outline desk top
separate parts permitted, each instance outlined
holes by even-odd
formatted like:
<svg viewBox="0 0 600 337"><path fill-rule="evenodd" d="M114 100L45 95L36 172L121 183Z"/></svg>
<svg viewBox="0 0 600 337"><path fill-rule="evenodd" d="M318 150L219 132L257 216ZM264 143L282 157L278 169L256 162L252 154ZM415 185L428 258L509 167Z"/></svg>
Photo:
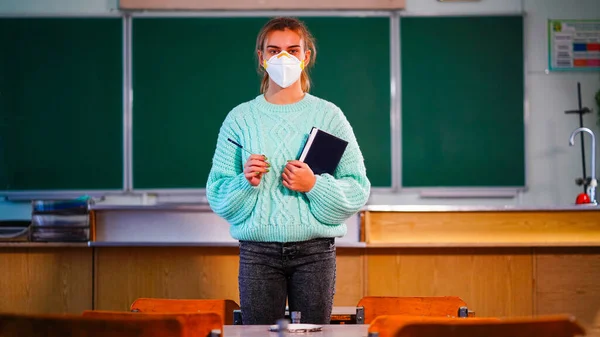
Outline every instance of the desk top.
<svg viewBox="0 0 600 337"><path fill-rule="evenodd" d="M368 329L369 325L365 324L344 324L340 325L323 325L323 330L319 332L303 333L289 333L285 335L288 337L358 337L366 337L368 334ZM224 337L277 337L279 336L277 332L269 332L269 325L256 325L252 326L244 325L224 325Z"/></svg>
<svg viewBox="0 0 600 337"><path fill-rule="evenodd" d="M542 212L571 211L600 211L600 206L591 204L581 205L570 204L562 205L532 206L505 205L501 206L493 205L395 205L374 204L364 206L360 211L381 212L495 212L499 211L520 212L527 212L531 211ZM206 203L196 202L198 203L160 203L144 205L137 204L131 205L121 205L102 203L91 205L90 209L96 211L157 211L180 212L203 212L212 213L210 206Z"/></svg>

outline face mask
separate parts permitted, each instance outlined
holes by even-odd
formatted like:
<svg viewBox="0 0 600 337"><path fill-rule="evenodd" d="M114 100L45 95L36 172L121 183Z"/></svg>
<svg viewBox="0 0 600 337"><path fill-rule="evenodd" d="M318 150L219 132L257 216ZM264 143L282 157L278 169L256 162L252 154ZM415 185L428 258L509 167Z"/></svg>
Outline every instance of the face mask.
<svg viewBox="0 0 600 337"><path fill-rule="evenodd" d="M278 54L273 56L268 60L263 60L263 66L272 80L282 88L286 88L297 81L299 79L304 68L304 61L301 61L284 51L283 51Z"/></svg>

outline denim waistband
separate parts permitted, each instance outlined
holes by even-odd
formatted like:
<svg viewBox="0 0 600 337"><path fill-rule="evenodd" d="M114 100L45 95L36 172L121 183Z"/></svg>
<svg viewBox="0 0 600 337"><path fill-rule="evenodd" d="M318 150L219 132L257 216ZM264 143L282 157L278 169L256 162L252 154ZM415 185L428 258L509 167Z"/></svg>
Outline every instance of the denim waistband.
<svg viewBox="0 0 600 337"><path fill-rule="evenodd" d="M251 244L253 243L265 245L271 245L281 247L309 244L314 243L327 242L331 244L335 243L335 238L314 238L316 239L305 240L307 241L287 242L270 242L239 240L239 243L247 243Z"/></svg>

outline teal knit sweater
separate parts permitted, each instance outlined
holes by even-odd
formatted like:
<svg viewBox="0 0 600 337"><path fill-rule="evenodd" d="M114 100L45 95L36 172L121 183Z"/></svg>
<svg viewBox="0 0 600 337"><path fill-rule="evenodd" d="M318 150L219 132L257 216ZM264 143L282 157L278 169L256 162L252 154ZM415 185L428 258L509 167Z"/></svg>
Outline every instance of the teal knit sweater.
<svg viewBox="0 0 600 337"><path fill-rule="evenodd" d="M221 126L206 189L207 197L212 210L230 223L230 233L234 239L267 242L293 242L326 237L339 237L346 234L347 228L344 222L361 208L368 200L370 187L361 153L352 129L345 116L337 106L307 93L301 101L292 104L278 105L267 102L262 95L233 109L228 115ZM281 175L288 160L296 160L313 125L348 141L348 145L334 176L327 174L317 175L315 184L309 192L303 193L290 190L283 186ZM244 177L243 167L250 154L228 142L228 138L237 141L252 153L265 155L271 166L269 172L263 174L260 184L254 188Z"/></svg>

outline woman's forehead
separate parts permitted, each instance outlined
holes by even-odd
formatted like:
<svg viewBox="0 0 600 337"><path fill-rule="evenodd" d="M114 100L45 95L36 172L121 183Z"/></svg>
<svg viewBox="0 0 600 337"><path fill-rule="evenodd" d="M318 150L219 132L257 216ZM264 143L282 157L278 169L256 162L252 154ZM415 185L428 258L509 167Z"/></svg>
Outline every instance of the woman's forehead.
<svg viewBox="0 0 600 337"><path fill-rule="evenodd" d="M285 48L291 46L302 46L303 42L302 38L299 34L291 30L287 29L285 30L275 30L268 33L265 40L265 47L270 46L275 46L281 48Z"/></svg>

